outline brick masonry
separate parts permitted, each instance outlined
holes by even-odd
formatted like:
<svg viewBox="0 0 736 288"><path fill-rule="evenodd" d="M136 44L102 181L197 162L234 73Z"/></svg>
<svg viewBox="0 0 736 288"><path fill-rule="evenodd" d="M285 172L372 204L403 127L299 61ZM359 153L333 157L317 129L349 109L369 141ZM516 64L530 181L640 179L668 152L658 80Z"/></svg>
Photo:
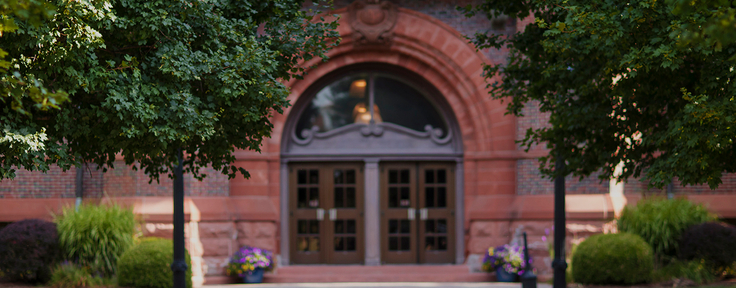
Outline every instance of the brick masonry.
<svg viewBox="0 0 736 288"><path fill-rule="evenodd" d="M552 179L544 178L538 168L538 161L534 159L517 160L517 195L533 195L554 194L554 184ZM582 180L577 177L569 176L565 178L566 190L566 194L602 194L609 193L609 180L601 181L598 177L599 173L594 173Z"/></svg>
<svg viewBox="0 0 736 288"><path fill-rule="evenodd" d="M699 185L683 187L680 181L677 180L673 181L673 193L677 195L688 194L736 194L736 174L726 174L721 178L722 182L717 189L713 190L712 191L708 185ZM629 179L624 185L624 194L649 195L655 195L666 196L666 189L647 188L648 183L637 179Z"/></svg>
<svg viewBox="0 0 736 288"><path fill-rule="evenodd" d="M106 194L111 197L148 196L172 196L172 180L163 175L158 182L149 183L149 178L142 169L135 171L121 161L116 161L115 165L116 169L109 170L105 173L93 167L84 168L83 191L85 198L99 198ZM22 170L18 171L15 179L0 181L0 198L75 198L76 182L76 168L65 172L54 165L46 174ZM185 175L184 188L186 196L229 196L229 180L226 176L210 168L201 169L208 176L201 182L189 175Z"/></svg>

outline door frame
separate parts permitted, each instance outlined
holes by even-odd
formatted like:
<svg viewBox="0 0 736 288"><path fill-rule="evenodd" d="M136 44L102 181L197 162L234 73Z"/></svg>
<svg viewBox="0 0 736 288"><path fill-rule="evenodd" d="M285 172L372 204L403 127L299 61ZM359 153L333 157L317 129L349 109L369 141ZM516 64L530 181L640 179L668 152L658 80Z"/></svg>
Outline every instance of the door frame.
<svg viewBox="0 0 736 288"><path fill-rule="evenodd" d="M364 214L364 253L365 265L381 265L381 242L380 233L376 233L380 226L380 177L379 162L455 162L455 229L454 233L455 251L455 264L463 264L465 260L465 252L464 163L462 155L455 156L409 156L403 157L399 156L377 157L296 157L282 158L280 170L280 220L279 226L280 252L277 256L279 265L284 266L292 265L290 261L291 244L289 240L290 231L289 167L289 163L310 162L361 162L365 165L363 170L364 188L363 192Z"/></svg>

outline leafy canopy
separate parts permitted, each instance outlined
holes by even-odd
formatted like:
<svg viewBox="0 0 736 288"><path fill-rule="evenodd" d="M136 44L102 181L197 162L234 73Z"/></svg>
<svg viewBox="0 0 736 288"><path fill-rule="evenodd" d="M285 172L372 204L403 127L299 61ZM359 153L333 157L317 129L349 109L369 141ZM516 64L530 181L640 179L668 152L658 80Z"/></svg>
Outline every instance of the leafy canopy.
<svg viewBox="0 0 736 288"><path fill-rule="evenodd" d="M299 75L305 70L297 63L316 57L325 58L326 51L337 42L336 21L329 22L316 16L318 12L302 10L303 0L261 0L257 1L211 0L184 1L178 0L135 1L129 0L58 0L48 3L37 0L1 0L3 27L18 26L14 32L2 34L0 48L8 53L0 91L0 125L4 131L0 138L0 180L14 177L15 168L45 171L54 163L65 169L83 162L95 163L104 169L112 168L117 154L121 155L127 165L136 163L154 180L175 165L179 149L186 152L185 171L201 179L200 168L207 166L233 177L239 172L248 177L247 171L232 165L234 149L258 150L262 139L270 136L272 127L269 116L287 106L288 88L281 83ZM28 92L34 87L47 93L68 93L69 102L62 97L42 99ZM42 11L18 12L17 7L53 7ZM14 6L5 3L22 3Z"/></svg>
<svg viewBox="0 0 736 288"><path fill-rule="evenodd" d="M736 158L736 87L733 57L736 53L736 38L732 24L725 34L718 34L718 19L734 17L733 4L721 1L643 0L624 1L538 0L486 0L480 5L461 8L469 16L480 12L492 18L503 14L518 18L534 17L534 22L511 37L479 33L472 40L480 48L510 48L508 63L501 65L487 65L485 69L487 79L499 76L503 81L490 84L492 98L508 100L508 113L521 117L523 106L538 102L541 111L550 113L549 126L538 129L529 129L521 144L528 148L543 142L551 149L550 155L540 159L540 170L550 177L557 174L583 176L599 171L602 180L615 176L619 180L644 176L651 186L661 188L676 177L685 185L707 183L713 190L720 184L723 173L736 172L736 161L726 161ZM553 171L556 157L563 157L567 168L563 171ZM620 162L623 168L621 174L613 174Z"/></svg>

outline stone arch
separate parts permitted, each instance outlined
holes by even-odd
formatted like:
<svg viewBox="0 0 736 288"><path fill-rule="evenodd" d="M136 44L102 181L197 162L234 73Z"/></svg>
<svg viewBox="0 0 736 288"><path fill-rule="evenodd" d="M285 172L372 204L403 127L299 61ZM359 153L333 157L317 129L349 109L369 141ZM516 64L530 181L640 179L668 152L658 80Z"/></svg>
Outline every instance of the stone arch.
<svg viewBox="0 0 736 288"><path fill-rule="evenodd" d="M425 14L406 9L399 8L391 45L383 46L364 46L354 41L352 29L347 16L348 8L335 10L332 14L341 14L338 30L343 41L329 53L330 60L324 63L317 59L305 62L302 66L311 67L303 79L293 80L285 83L291 90L290 99L294 104L303 93L317 81L329 73L345 66L364 63L381 63L403 67L421 76L435 86L450 106L460 128L465 153L471 153L514 149L515 123L513 117L504 116L505 108L500 101L491 99L487 93L487 85L482 73L482 63L492 63L489 59L479 52L458 32L446 24ZM274 116L274 135L269 144L271 153L279 151L285 132L284 128L294 106L285 109L284 114Z"/></svg>

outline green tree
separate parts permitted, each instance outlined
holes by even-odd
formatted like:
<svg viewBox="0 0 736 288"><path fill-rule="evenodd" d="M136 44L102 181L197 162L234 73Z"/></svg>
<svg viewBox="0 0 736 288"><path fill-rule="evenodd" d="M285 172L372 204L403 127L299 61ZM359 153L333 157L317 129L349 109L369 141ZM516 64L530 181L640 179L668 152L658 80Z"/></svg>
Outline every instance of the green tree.
<svg viewBox="0 0 736 288"><path fill-rule="evenodd" d="M83 162L94 163L106 169L112 168L117 154L122 155L127 166L135 163L153 179L168 173L175 163L179 149L185 151L185 171L201 179L200 168L207 165L234 178L238 172L248 177L246 170L232 165L234 149L258 150L262 139L270 136L272 125L268 118L288 105L288 88L281 83L305 72L299 62L317 57L326 58L325 52L337 42L336 21L324 21L315 11L303 10L303 0L268 0L252 1L218 0L183 1L179 0L136 1L126 0L56 0L51 3L33 2L38 0L26 0L44 7L55 7L55 13L41 13L47 20L34 23L33 18L7 12L16 8L3 6L2 19L16 23L17 31L1 35L0 47L9 55L8 74L32 79L47 91L68 93L69 102L56 101L59 109L43 109L31 94L21 92L11 101L2 96L0 121L6 141L0 140L0 179L13 178L16 168L45 171L54 164L66 169ZM35 146L16 145L23 139L37 142ZM3 78L2 86L8 85L8 77Z"/></svg>
<svg viewBox="0 0 736 288"><path fill-rule="evenodd" d="M50 91L43 86L41 80L31 75L22 74L14 69L10 69L12 60L7 59L8 52L0 48L0 103L7 105L16 113L29 115L28 109L47 110L51 108L59 109L58 104L68 100L67 94L62 91ZM0 0L0 40L4 34L11 33L19 29L15 19L23 21L28 25L37 27L54 15L56 7L44 1L32 0ZM31 133L25 129L12 129L12 126L0 122L0 128L3 132L0 136L0 158L6 155L18 155L22 153L36 152L43 147L43 142L47 138L44 130ZM0 167L0 179L7 173ZM28 108L29 101L32 106Z"/></svg>
<svg viewBox="0 0 736 288"><path fill-rule="evenodd" d="M511 37L479 33L471 40L480 48L510 48L508 62L502 65L487 65L485 69L487 79L498 76L502 81L490 84L492 97L508 101L508 113L522 117L522 107L537 102L541 111L550 113L550 126L528 131L521 144L528 148L541 143L552 149L549 156L541 158L540 170L547 175L553 176L556 157L563 156L568 167L559 174L585 176L600 170L602 180L614 176L615 167L622 162L623 170L618 179L642 176L649 180L650 186L661 188L676 177L685 185L707 183L712 189L718 186L724 173L736 173L736 147L733 142L736 137L736 88L734 62L729 60L736 52L736 45L732 38L711 39L706 33L700 41L693 41L693 27L705 27L731 6L716 6L699 10L676 1L637 0L633 1L529 0L523 1L501 0L486 0L482 4L462 8L469 16L480 12L492 18L502 14L521 19L532 15L534 22ZM720 1L708 1L714 5Z"/></svg>

